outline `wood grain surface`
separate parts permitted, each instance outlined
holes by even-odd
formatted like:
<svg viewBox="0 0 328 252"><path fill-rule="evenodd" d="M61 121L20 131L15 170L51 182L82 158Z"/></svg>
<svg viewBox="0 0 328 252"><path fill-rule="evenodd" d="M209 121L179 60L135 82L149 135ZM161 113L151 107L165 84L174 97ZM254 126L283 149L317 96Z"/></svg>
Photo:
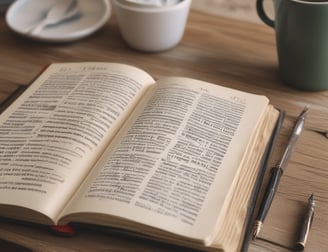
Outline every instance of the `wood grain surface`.
<svg viewBox="0 0 328 252"><path fill-rule="evenodd" d="M23 38L11 32L5 23L4 18L0 16L0 102L4 102L15 90L19 94L19 87L25 87L45 65L55 62L95 61L118 62L131 64L146 70L156 78L169 75L191 77L246 91L268 96L274 105L286 111L287 115L270 164L275 165L287 140L295 119L305 105L311 104L304 131L280 184L279 188L259 239L250 243L249 252L280 252L291 251L296 239L296 235L307 200L311 193L315 194L317 205L314 221L305 251L323 252L328 250L328 139L315 131L328 131L328 92L303 92L290 88L282 83L279 77L274 34L273 30L261 23L247 22L191 11L184 36L179 45L170 50L157 53L143 53L129 48L120 36L115 16L100 30L91 36L76 42L57 44L38 42ZM41 228L12 223L0 222L1 251L27 251L6 243L12 242L34 251L171 251L191 251L152 242L113 234L107 234L90 230L82 230L77 236L69 238L57 237ZM269 170L264 182L268 180Z"/></svg>

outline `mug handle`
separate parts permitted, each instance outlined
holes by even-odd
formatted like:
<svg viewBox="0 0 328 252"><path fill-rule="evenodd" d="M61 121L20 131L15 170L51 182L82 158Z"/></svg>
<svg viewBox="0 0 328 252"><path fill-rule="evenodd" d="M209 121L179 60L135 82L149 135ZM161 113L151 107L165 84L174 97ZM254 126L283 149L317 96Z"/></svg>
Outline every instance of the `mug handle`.
<svg viewBox="0 0 328 252"><path fill-rule="evenodd" d="M265 0L257 0L256 4L256 8L258 15L265 24L274 28L275 26L274 21L270 18L268 16L265 11L263 5L263 1Z"/></svg>

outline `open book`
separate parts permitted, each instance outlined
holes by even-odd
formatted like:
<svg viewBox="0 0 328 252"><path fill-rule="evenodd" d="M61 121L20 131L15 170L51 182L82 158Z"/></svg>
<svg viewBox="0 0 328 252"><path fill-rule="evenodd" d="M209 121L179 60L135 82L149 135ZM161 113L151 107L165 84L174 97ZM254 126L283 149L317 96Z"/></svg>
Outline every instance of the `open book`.
<svg viewBox="0 0 328 252"><path fill-rule="evenodd" d="M248 205L260 168L260 164L279 114L266 97L247 93L193 79L172 77L156 81L147 73L137 68L123 64L86 62L55 64L48 66L19 98L0 115L0 216L47 225L63 225L69 223L87 223L122 229L165 242L202 249L233 252L240 248L246 221Z"/></svg>

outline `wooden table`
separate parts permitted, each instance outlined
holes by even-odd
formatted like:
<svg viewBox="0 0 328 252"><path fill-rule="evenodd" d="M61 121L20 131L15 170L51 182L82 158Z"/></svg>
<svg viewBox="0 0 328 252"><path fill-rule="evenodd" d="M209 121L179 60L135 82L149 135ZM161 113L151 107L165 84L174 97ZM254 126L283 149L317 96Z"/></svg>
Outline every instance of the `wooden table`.
<svg viewBox="0 0 328 252"><path fill-rule="evenodd" d="M42 67L52 62L83 61L96 61L119 62L135 65L149 72L156 78L169 75L176 75L196 78L247 91L267 95L273 104L286 111L287 115L271 161L272 166L277 161L296 117L307 103L312 105L307 118L305 130L298 143L287 170L282 178L279 189L263 228L260 239L251 242L249 249L250 252L277 251L282 252L290 250L294 243L299 224L309 196L313 191L317 202L315 217L305 251L328 251L328 139L315 131L328 131L328 92L303 92L292 89L282 83L278 76L274 31L265 25L243 22L191 11L185 34L180 44L171 50L159 53L142 53L129 48L122 40L114 17L100 30L91 36L76 42L60 44L53 44L31 41L13 34L6 25L3 17L0 17L0 102L11 101L8 97L22 86L26 86ZM141 240L91 231L80 232L76 237L69 238L55 237L42 229L16 224L0 223L1 251L19 251L17 245L9 245L5 241L13 242L35 251L181 251L181 249Z"/></svg>

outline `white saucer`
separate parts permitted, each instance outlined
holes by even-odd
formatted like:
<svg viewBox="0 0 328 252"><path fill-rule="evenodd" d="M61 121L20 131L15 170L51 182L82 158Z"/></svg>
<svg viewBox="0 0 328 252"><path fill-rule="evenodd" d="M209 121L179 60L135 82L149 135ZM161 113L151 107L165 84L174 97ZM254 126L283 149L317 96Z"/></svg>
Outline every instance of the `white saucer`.
<svg viewBox="0 0 328 252"><path fill-rule="evenodd" d="M30 0L16 0L9 8L6 14L6 21L9 27L15 32L21 35L29 37L37 40L53 42L62 42L73 41L88 36L103 26L108 20L111 14L111 7L108 0L79 0L78 3L81 14L77 17L62 23L44 28L41 32L36 35L31 35L27 33L31 28L42 19L49 8L54 4L56 0L44 0L40 1Z"/></svg>

